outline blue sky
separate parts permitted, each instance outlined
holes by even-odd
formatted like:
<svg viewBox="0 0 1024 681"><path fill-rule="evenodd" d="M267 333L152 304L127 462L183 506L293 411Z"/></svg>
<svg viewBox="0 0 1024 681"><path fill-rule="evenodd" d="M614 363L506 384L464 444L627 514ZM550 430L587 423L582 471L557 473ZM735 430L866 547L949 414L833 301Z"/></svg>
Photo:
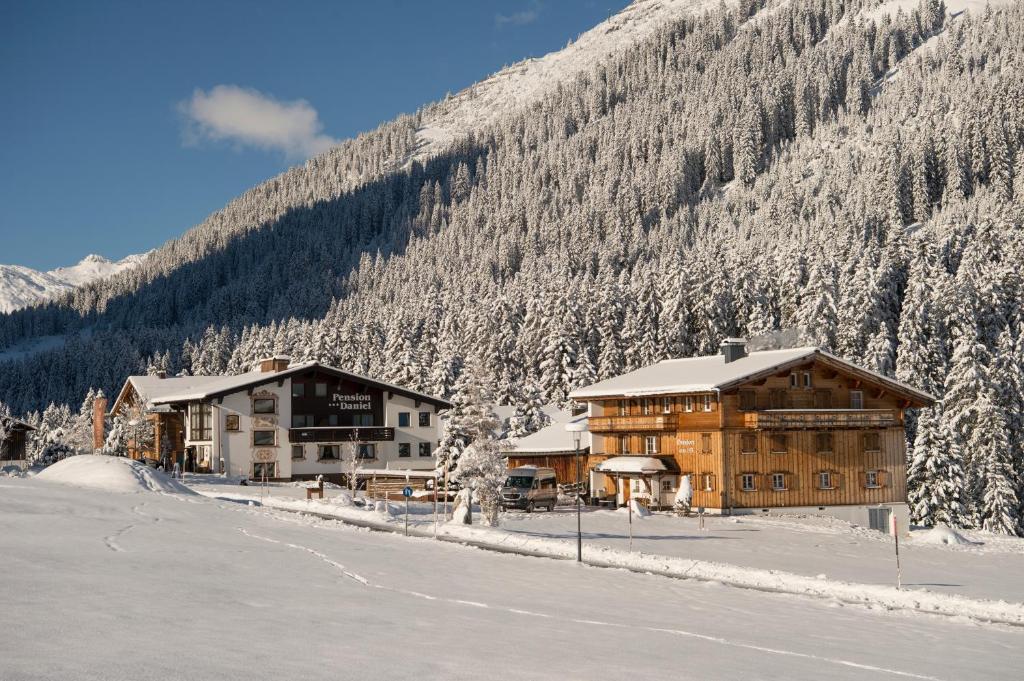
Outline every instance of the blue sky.
<svg viewBox="0 0 1024 681"><path fill-rule="evenodd" d="M0 186L0 262L44 269L70 264L93 252L113 258L144 251L178 235L246 189L299 162L333 140L346 138L468 85L512 62L551 51L628 4L628 0L368 0L364 2L64 2L7 0L0 7Z"/></svg>

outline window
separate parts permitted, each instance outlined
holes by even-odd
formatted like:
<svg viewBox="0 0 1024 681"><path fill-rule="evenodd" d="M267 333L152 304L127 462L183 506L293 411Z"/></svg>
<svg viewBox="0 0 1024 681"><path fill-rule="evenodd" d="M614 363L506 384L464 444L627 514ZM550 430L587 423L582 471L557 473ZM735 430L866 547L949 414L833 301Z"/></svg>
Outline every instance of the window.
<svg viewBox="0 0 1024 681"><path fill-rule="evenodd" d="M398 415L398 423L399 427L410 427L411 423L411 416L410 412L400 412Z"/></svg>
<svg viewBox="0 0 1024 681"><path fill-rule="evenodd" d="M374 425L373 420L373 414L355 414L353 416L352 425L356 427L370 427Z"/></svg>
<svg viewBox="0 0 1024 681"><path fill-rule="evenodd" d="M879 471L873 470L865 471L864 478L864 486L869 489L881 487Z"/></svg>
<svg viewBox="0 0 1024 681"><path fill-rule="evenodd" d="M253 414L276 414L276 398L257 398L253 400Z"/></svg>
<svg viewBox="0 0 1024 681"><path fill-rule="evenodd" d="M771 452L774 454L784 454L788 452L787 433L773 433L771 436Z"/></svg>
<svg viewBox="0 0 1024 681"><path fill-rule="evenodd" d="M293 382L292 385L292 398L301 398L305 397L305 384L301 383Z"/></svg>
<svg viewBox="0 0 1024 681"><path fill-rule="evenodd" d="M832 405L832 398L831 391L826 389L814 390L814 409L831 409Z"/></svg>
<svg viewBox="0 0 1024 681"><path fill-rule="evenodd" d="M743 473L741 476L741 491L756 491L756 476L752 473Z"/></svg>
<svg viewBox="0 0 1024 681"><path fill-rule="evenodd" d="M757 453L757 437L756 433L741 433L741 453Z"/></svg>
<svg viewBox="0 0 1024 681"><path fill-rule="evenodd" d="M786 482L786 474L777 472L771 474L771 483L773 491L784 491L787 489Z"/></svg>
<svg viewBox="0 0 1024 681"><path fill-rule="evenodd" d="M863 391L857 390L850 390L850 409L860 410L864 408L863 395Z"/></svg>
<svg viewBox="0 0 1024 681"><path fill-rule="evenodd" d="M419 418L418 422L420 427L429 427L431 424L431 413L422 411L419 414Z"/></svg>
<svg viewBox="0 0 1024 681"><path fill-rule="evenodd" d="M803 387L807 389L811 388L813 384L812 383L812 372L803 372Z"/></svg>
<svg viewBox="0 0 1024 681"><path fill-rule="evenodd" d="M335 461L340 460L340 446L335 444L321 444L317 446L317 461Z"/></svg>
<svg viewBox="0 0 1024 681"><path fill-rule="evenodd" d="M315 385L315 397L327 397L327 383L317 382Z"/></svg>
<svg viewBox="0 0 1024 681"><path fill-rule="evenodd" d="M799 381L799 375L795 372L790 374L790 388L798 388L800 384Z"/></svg>
<svg viewBox="0 0 1024 681"><path fill-rule="evenodd" d="M628 412L626 400L618 400L618 412L619 416L626 416Z"/></svg>
<svg viewBox="0 0 1024 681"><path fill-rule="evenodd" d="M741 390L739 393L739 409L743 411L751 411L756 409L756 392L753 390Z"/></svg>
<svg viewBox="0 0 1024 681"><path fill-rule="evenodd" d="M207 403L195 403L190 406L190 439L193 441L208 441L212 439L212 406Z"/></svg>
<svg viewBox="0 0 1024 681"><path fill-rule="evenodd" d="M253 430L253 446L276 446L276 430Z"/></svg>
<svg viewBox="0 0 1024 681"><path fill-rule="evenodd" d="M694 396L686 396L684 399L684 408L685 412L694 412Z"/></svg>
<svg viewBox="0 0 1024 681"><path fill-rule="evenodd" d="M640 479L632 479L631 484L632 492L638 494L641 492L641 483Z"/></svg>
<svg viewBox="0 0 1024 681"><path fill-rule="evenodd" d="M880 442L880 434L876 432L868 432L863 435L864 452L877 452L881 451Z"/></svg>
<svg viewBox="0 0 1024 681"><path fill-rule="evenodd" d="M657 440L657 436L645 436L645 453L649 455L658 454Z"/></svg>
<svg viewBox="0 0 1024 681"><path fill-rule="evenodd" d="M398 443L398 454L400 458L407 458L411 457L411 444L406 442Z"/></svg>
<svg viewBox="0 0 1024 681"><path fill-rule="evenodd" d="M376 458L375 445L367 443L359 443L357 451L357 458L371 460Z"/></svg>
<svg viewBox="0 0 1024 681"><path fill-rule="evenodd" d="M817 476L818 480L818 489L825 490L834 489L833 479L833 475L831 471L820 471Z"/></svg>
<svg viewBox="0 0 1024 681"><path fill-rule="evenodd" d="M420 442L418 446L418 452L420 457L428 457L432 456L432 446L430 442Z"/></svg>
<svg viewBox="0 0 1024 681"><path fill-rule="evenodd" d="M271 479L276 478L276 462L267 462L263 463L253 463L253 479Z"/></svg>
<svg viewBox="0 0 1024 681"><path fill-rule="evenodd" d="M629 436L624 435L619 437L619 454L630 454L629 440Z"/></svg>
<svg viewBox="0 0 1024 681"><path fill-rule="evenodd" d="M712 395L703 395L703 412L712 412Z"/></svg>
<svg viewBox="0 0 1024 681"><path fill-rule="evenodd" d="M339 422L338 415L336 414L329 414L327 421L328 426L338 426Z"/></svg>
<svg viewBox="0 0 1024 681"><path fill-rule="evenodd" d="M651 400L647 398L642 399L642 415L650 415L651 411Z"/></svg>
<svg viewBox="0 0 1024 681"><path fill-rule="evenodd" d="M239 422L239 415L235 414L228 414L225 418L225 429L228 431L237 431L240 429Z"/></svg>
<svg viewBox="0 0 1024 681"><path fill-rule="evenodd" d="M714 475L710 473L703 473L701 476L701 486L704 492L708 492L713 491L714 487Z"/></svg>
<svg viewBox="0 0 1024 681"><path fill-rule="evenodd" d="M662 414L667 414L671 413L672 409L672 399L668 397L663 397L661 401Z"/></svg>
<svg viewBox="0 0 1024 681"><path fill-rule="evenodd" d="M831 453L833 450L833 441L832 433L826 432L816 433L816 449L817 453Z"/></svg>
<svg viewBox="0 0 1024 681"><path fill-rule="evenodd" d="M702 453L711 453L712 449L711 444L711 433L701 433L702 449Z"/></svg>
<svg viewBox="0 0 1024 681"><path fill-rule="evenodd" d="M661 482L661 491L666 492L670 492L674 491L675 487L672 479L663 479Z"/></svg>
<svg viewBox="0 0 1024 681"><path fill-rule="evenodd" d="M291 458L294 460L302 460L305 458L303 445L292 445L291 451L292 449Z"/></svg>
<svg viewBox="0 0 1024 681"><path fill-rule="evenodd" d="M292 428L314 427L314 419L312 415L300 414L293 414L291 420L292 424Z"/></svg>

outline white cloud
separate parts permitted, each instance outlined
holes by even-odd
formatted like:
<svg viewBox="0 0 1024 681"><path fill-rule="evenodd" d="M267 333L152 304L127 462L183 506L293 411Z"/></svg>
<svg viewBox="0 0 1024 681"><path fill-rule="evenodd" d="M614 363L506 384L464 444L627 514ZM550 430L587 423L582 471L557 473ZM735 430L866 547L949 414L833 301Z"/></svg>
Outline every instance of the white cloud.
<svg viewBox="0 0 1024 681"><path fill-rule="evenodd" d="M322 133L322 126L316 110L305 100L282 102L253 89L230 85L218 85L206 92L197 88L191 98L180 103L179 109L187 120L184 138L186 144L197 144L203 140L228 141L238 145L281 151L290 157L306 158L320 153L337 143L335 139Z"/></svg>
<svg viewBox="0 0 1024 681"><path fill-rule="evenodd" d="M525 10L508 14L503 14L499 13L495 15L495 25L500 29L507 25L516 26L521 26L533 23L538 19L541 7L541 3L535 0L530 9Z"/></svg>

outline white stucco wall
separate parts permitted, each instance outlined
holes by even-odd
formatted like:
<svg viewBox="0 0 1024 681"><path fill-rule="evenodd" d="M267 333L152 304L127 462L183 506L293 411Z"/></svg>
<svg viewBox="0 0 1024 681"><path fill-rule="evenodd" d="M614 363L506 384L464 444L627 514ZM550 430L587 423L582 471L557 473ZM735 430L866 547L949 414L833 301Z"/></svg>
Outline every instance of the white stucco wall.
<svg viewBox="0 0 1024 681"><path fill-rule="evenodd" d="M222 472L221 464L229 475L249 477L252 473L255 451L272 452L277 465L277 476L283 478L344 473L350 468L347 462L352 457L352 445L345 442L331 443L304 443L302 459L293 459L288 434L291 423L291 379L286 377L279 386L276 381L255 388L251 396L245 389L225 396L221 402L212 401L213 439L209 442L195 442L190 439L190 429L186 428L186 446L212 445L213 472ZM435 466L437 445L440 435L440 422L434 406L426 403L417 404L413 398L384 392L384 427L395 428L395 441L375 442L376 458L362 461L361 466L367 468L390 468L430 470ZM256 415L252 413L252 398L276 396L276 414ZM318 444L339 444L342 461L318 461ZM253 429L265 430L272 429L276 431L276 444L272 446L253 446ZM239 425L238 431L227 431L226 424L228 415L238 415ZM430 442L431 455L427 458L419 455L420 442ZM422 427L418 424L420 411L430 413L430 425ZM399 457L399 442L410 444L410 457ZM399 427L399 415L402 411L409 413L409 427Z"/></svg>

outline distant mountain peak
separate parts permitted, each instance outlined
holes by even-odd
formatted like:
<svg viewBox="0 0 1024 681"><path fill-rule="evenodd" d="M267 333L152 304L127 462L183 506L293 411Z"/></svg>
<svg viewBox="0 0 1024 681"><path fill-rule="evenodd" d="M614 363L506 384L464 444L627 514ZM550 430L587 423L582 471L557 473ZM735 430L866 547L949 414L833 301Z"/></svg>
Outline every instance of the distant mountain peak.
<svg viewBox="0 0 1024 681"><path fill-rule="evenodd" d="M0 265L0 313L5 313L33 305L92 281L112 275L138 265L149 254L134 254L116 262L97 254L89 254L76 264L71 266L58 268L45 272L18 265Z"/></svg>

